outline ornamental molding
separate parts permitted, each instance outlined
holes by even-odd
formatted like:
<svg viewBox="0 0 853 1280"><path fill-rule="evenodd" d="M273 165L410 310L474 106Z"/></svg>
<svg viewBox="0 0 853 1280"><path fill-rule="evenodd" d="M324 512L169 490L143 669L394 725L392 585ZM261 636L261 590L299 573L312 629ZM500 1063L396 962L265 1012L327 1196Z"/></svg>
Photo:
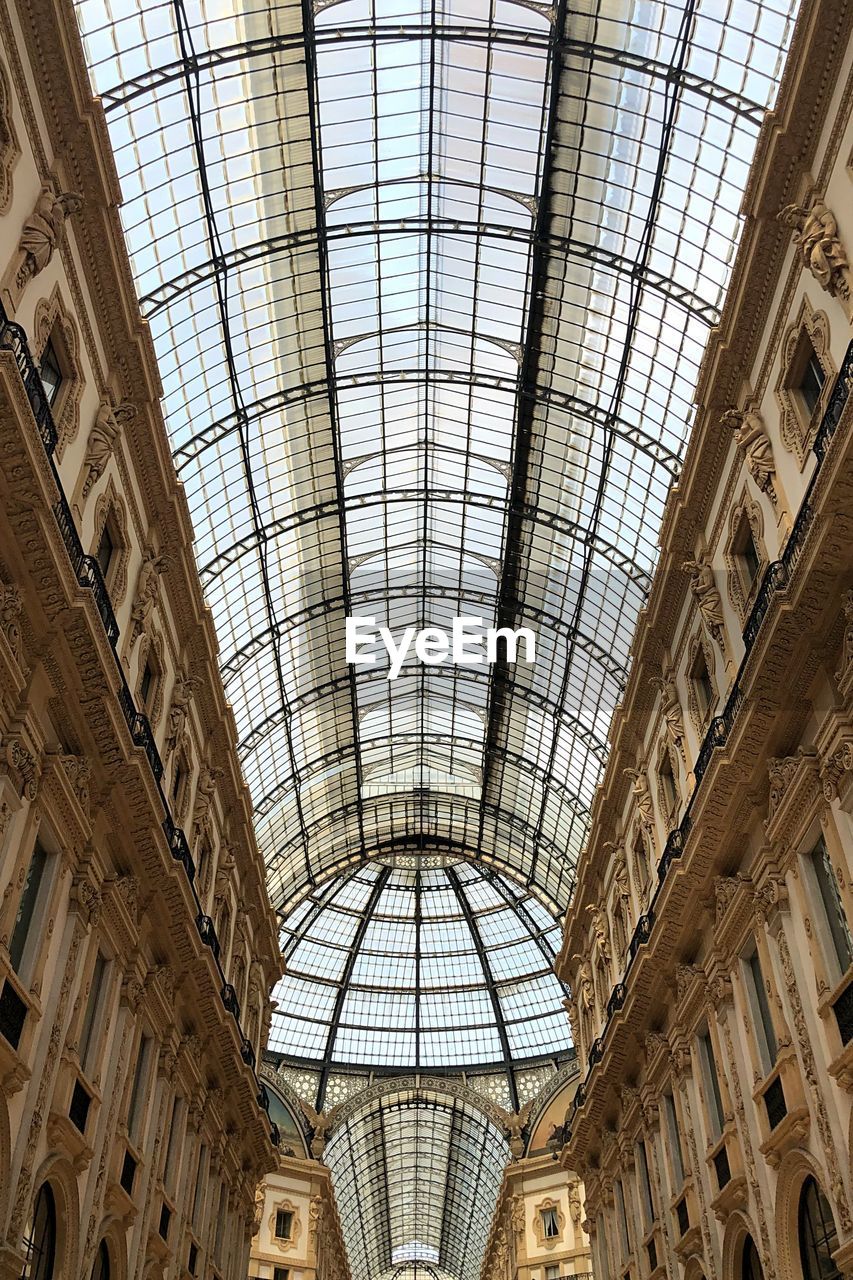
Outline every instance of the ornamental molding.
<svg viewBox="0 0 853 1280"><path fill-rule="evenodd" d="M551 1197L547 1197L533 1205L533 1230L539 1247L547 1250L551 1250L564 1243L563 1238L566 1225L566 1218L559 1205L559 1201ZM558 1235L549 1237L545 1235L542 1219L543 1211L553 1210L557 1219Z"/></svg>
<svg viewBox="0 0 853 1280"><path fill-rule="evenodd" d="M0 740L0 772L7 774L16 785L18 794L31 802L35 800L38 794L41 771L41 763L24 743L20 735L13 734L8 737Z"/></svg>
<svg viewBox="0 0 853 1280"><path fill-rule="evenodd" d="M7 583L0 581L0 631L5 637L15 661L20 665L22 656L20 621L23 610L23 598L19 587L13 583Z"/></svg>
<svg viewBox="0 0 853 1280"><path fill-rule="evenodd" d="M815 751L801 747L792 755L784 757L770 757L767 762L769 783L768 816L764 828L770 842L790 843L794 831L810 820L815 806L821 796L822 786L818 771L818 757Z"/></svg>
<svg viewBox="0 0 853 1280"><path fill-rule="evenodd" d="M830 353L830 322L825 312L814 310L808 298L804 294L796 319L789 325L781 344L780 370L774 392L780 413L780 429L784 447L796 457L800 470L804 466L827 405L837 371ZM824 374L824 382L816 404L808 418L797 389L802 375L801 362L804 344L810 343Z"/></svg>
<svg viewBox="0 0 853 1280"><path fill-rule="evenodd" d="M764 539L764 520L760 504L752 499L745 488L729 512L728 535L724 550L724 557L727 569L727 590L729 598L741 623L745 623L769 563L769 558ZM759 562L758 568L751 584L745 583L742 563L736 545L743 518L747 520Z"/></svg>
<svg viewBox="0 0 853 1280"><path fill-rule="evenodd" d="M55 454L58 460L62 458L65 448L77 438L80 426L80 407L84 386L76 317L65 305L58 283L48 298L42 298L36 305L31 344L33 357L37 365L50 338L59 361L62 379L57 398L51 410L57 434Z"/></svg>

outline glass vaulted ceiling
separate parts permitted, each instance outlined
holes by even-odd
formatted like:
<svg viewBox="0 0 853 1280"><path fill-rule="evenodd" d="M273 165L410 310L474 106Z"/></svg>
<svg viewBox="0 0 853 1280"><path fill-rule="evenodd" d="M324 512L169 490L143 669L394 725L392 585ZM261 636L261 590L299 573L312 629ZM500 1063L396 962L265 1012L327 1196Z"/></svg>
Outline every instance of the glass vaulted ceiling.
<svg viewBox="0 0 853 1280"><path fill-rule="evenodd" d="M125 198L122 213L139 293L159 357L167 422L194 523L198 564L213 616L274 902L285 908L335 868L411 840L491 859L560 910L568 901L591 798L605 758L608 724L625 681L631 635L650 582L664 502L684 449L700 357L721 305L739 229L738 209L761 117L774 98L796 0L524 0L79 0L79 17L95 87L103 97ZM458 612L535 629L536 665L455 668L408 665L394 682L382 667L347 668L343 640L346 613L371 614L391 627L445 625Z"/></svg>

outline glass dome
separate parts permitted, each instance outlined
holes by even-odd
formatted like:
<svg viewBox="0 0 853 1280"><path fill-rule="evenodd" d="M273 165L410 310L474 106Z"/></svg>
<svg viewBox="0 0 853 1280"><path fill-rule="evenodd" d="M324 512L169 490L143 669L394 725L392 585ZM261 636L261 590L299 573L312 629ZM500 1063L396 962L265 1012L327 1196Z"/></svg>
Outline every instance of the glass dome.
<svg viewBox="0 0 853 1280"><path fill-rule="evenodd" d="M371 862L319 888L288 916L281 939L287 969L274 994L275 1008L269 1049L290 1058L383 1070L476 1068L562 1054L572 1048L563 1001L565 990L551 970L559 943L559 924L534 897L491 868L450 858L408 855Z"/></svg>

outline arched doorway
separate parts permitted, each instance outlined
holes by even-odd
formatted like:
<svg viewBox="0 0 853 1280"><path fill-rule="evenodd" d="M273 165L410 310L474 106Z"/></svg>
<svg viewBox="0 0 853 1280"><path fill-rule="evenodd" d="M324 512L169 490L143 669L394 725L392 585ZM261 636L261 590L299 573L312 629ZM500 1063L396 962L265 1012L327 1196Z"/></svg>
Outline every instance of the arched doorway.
<svg viewBox="0 0 853 1280"><path fill-rule="evenodd" d="M742 1255L741 1280L764 1280L764 1275L757 1249L754 1241L751 1235L747 1235L744 1241Z"/></svg>
<svg viewBox="0 0 853 1280"><path fill-rule="evenodd" d="M53 1280L56 1252L57 1224L55 1198L49 1185L46 1181L41 1186L34 1202L30 1224L25 1234L26 1265L24 1275L25 1280Z"/></svg>
<svg viewBox="0 0 853 1280"><path fill-rule="evenodd" d="M815 1178L809 1175L803 1184L800 1195L798 1214L798 1237L800 1258L804 1280L841 1280L841 1274L834 1262L832 1256L838 1246L837 1228L828 1202Z"/></svg>
<svg viewBox="0 0 853 1280"><path fill-rule="evenodd" d="M91 1274L91 1280L110 1280L111 1275L109 1249L106 1240L102 1240L99 1246L98 1251L93 1266Z"/></svg>

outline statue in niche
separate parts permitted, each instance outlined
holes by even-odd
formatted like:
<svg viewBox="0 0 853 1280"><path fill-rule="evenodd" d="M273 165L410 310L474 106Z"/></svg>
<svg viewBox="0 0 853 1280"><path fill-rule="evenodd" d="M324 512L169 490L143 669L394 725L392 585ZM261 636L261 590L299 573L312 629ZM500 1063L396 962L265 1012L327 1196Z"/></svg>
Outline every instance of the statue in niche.
<svg viewBox="0 0 853 1280"><path fill-rule="evenodd" d="M785 206L778 215L780 221L794 230L794 244L799 248L803 263L821 287L832 296L839 296L846 300L849 298L849 286L846 275L849 264L846 252L840 238L836 218L818 195L809 207L792 204Z"/></svg>
<svg viewBox="0 0 853 1280"><path fill-rule="evenodd" d="M190 677L179 674L173 691L169 714L165 748L165 756L167 760L177 746L182 736L189 713L189 705L193 696L195 685L195 681Z"/></svg>
<svg viewBox="0 0 853 1280"><path fill-rule="evenodd" d="M156 555L152 549L148 548L139 572L131 613L131 628L130 643L132 647L144 630L147 621L157 602L159 591L159 578L168 568L167 558L162 554Z"/></svg>
<svg viewBox="0 0 853 1280"><path fill-rule="evenodd" d="M644 771L633 769L624 769L623 774L632 780L632 790L642 825L648 830L652 829L654 824L654 808L647 778Z"/></svg>
<svg viewBox="0 0 853 1280"><path fill-rule="evenodd" d="M685 760L685 749L684 745L685 735L684 719L676 686L673 680L669 676L656 678L654 682L661 694L663 715L668 738L676 748L683 761Z"/></svg>
<svg viewBox="0 0 853 1280"><path fill-rule="evenodd" d="M99 406L87 443L84 458L84 478L81 498L86 498L94 485L104 472L114 451L115 443L124 424L132 420L136 415L136 407L125 402L115 408L105 399Z"/></svg>
<svg viewBox="0 0 853 1280"><path fill-rule="evenodd" d="M691 574L690 588L695 598L702 620L723 654L725 654L724 625L724 616L721 595L715 583L712 567L703 556L696 560L684 561L683 569Z"/></svg>
<svg viewBox="0 0 853 1280"><path fill-rule="evenodd" d="M755 410L730 408L720 418L721 425L733 431L738 448L742 452L747 470L761 492L766 492L775 508L777 502L777 495L774 485L776 468L770 439L760 416Z"/></svg>
<svg viewBox="0 0 853 1280"><path fill-rule="evenodd" d="M606 915L602 909L596 904L589 904L586 909L591 916L595 941L599 954L606 965L610 965L611 957Z"/></svg>
<svg viewBox="0 0 853 1280"><path fill-rule="evenodd" d="M24 224L18 248L22 260L15 277L15 283L18 289L22 288L48 265L64 237L66 220L81 209L84 199L76 192L63 192L58 195L48 186L44 186L31 214Z"/></svg>

